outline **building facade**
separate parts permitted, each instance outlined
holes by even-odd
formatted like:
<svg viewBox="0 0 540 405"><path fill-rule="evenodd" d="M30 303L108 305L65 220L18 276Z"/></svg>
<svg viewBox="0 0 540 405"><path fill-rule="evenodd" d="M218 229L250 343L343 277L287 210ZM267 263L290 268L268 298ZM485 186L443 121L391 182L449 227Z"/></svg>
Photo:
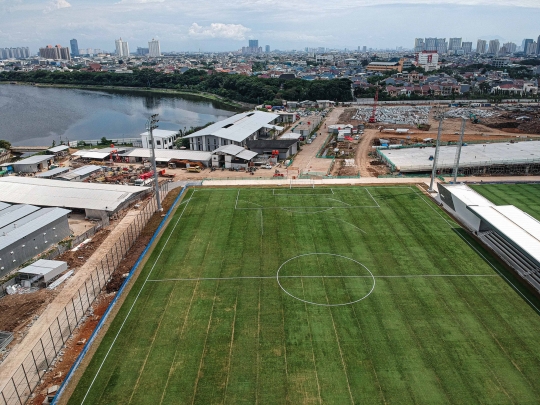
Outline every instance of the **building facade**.
<svg viewBox="0 0 540 405"><path fill-rule="evenodd" d="M456 51L462 47L462 38L449 38L448 49L450 51Z"/></svg>
<svg viewBox="0 0 540 405"><path fill-rule="evenodd" d="M464 54L468 54L472 53L472 42L462 42L462 49Z"/></svg>
<svg viewBox="0 0 540 405"><path fill-rule="evenodd" d="M0 59L20 59L29 58L30 56L29 48L27 47L18 47L14 48L0 48Z"/></svg>
<svg viewBox="0 0 540 405"><path fill-rule="evenodd" d="M488 52L486 53L493 55L498 55L500 48L500 44L499 40L490 40L489 43Z"/></svg>
<svg viewBox="0 0 540 405"><path fill-rule="evenodd" d="M54 46L48 45L44 48L39 48L40 57L47 59L60 60L71 60L69 48L58 45Z"/></svg>
<svg viewBox="0 0 540 405"><path fill-rule="evenodd" d="M123 41L121 37L120 39L116 40L115 39L115 43L116 55L119 57L128 57L129 55L129 46L127 41Z"/></svg>
<svg viewBox="0 0 540 405"><path fill-rule="evenodd" d="M152 39L152 40L148 42L148 51L149 49L148 56L151 57L160 57L161 55L160 45L159 40Z"/></svg>
<svg viewBox="0 0 540 405"><path fill-rule="evenodd" d="M79 50L78 43L77 39L72 39L71 41L70 39L71 54L74 56L79 56Z"/></svg>
<svg viewBox="0 0 540 405"><path fill-rule="evenodd" d="M486 40L479 39L477 42L476 53L481 54L485 54L487 50L487 44Z"/></svg>

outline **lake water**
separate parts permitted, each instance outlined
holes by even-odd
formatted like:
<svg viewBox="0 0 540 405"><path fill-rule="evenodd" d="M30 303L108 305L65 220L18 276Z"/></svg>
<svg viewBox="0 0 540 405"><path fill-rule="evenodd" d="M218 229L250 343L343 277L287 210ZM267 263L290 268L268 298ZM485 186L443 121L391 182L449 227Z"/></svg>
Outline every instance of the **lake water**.
<svg viewBox="0 0 540 405"><path fill-rule="evenodd" d="M60 140L65 141L99 139L104 136L110 139L139 137L145 130L146 121L150 115L158 113L160 121L158 125L160 129L175 130L199 126L211 121L215 122L226 118L236 113L226 109L227 107L219 103L188 96L172 96L139 91L100 91L54 88L42 88L33 86L2 84L0 88L0 139L6 139L14 145L35 146L49 146L55 139L57 146Z"/></svg>

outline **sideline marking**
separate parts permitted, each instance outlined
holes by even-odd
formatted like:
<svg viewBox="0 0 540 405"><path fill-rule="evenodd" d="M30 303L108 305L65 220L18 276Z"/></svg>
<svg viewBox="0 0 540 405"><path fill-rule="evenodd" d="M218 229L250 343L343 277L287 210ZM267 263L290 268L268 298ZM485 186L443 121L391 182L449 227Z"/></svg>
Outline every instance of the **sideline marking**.
<svg viewBox="0 0 540 405"><path fill-rule="evenodd" d="M169 241L185 211L188 205L190 205L186 204L183 209L173 228L154 263L148 274L128 312L109 348L94 377L84 397L81 402L81 405L84 403L104 364L108 357L114 345L133 309L138 300L138 299L157 263ZM194 194L193 192L191 196L188 200L189 203Z"/></svg>
<svg viewBox="0 0 540 405"><path fill-rule="evenodd" d="M336 201L340 202L347 205L347 206L351 207L351 205L343 201L332 198L325 197L325 199Z"/></svg>
<svg viewBox="0 0 540 405"><path fill-rule="evenodd" d="M380 207L380 205L378 203L369 191L368 188L365 188L366 191L370 196L373 200L377 206L379 209Z"/></svg>

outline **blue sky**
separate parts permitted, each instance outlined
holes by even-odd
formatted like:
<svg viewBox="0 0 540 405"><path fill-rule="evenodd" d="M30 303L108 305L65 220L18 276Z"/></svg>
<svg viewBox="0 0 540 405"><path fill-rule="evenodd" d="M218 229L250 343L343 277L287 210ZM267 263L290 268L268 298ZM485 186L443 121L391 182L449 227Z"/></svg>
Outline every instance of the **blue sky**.
<svg viewBox="0 0 540 405"><path fill-rule="evenodd" d="M256 0L76 0L0 0L0 47L27 46L35 53L40 46L57 43L67 46L71 38L77 38L80 48L92 47L113 51L115 39L121 37L129 42L131 50L144 45L153 37L159 39L163 51L183 51L187 50L218 51L236 50L247 44L247 39L258 39L261 46L270 45L272 49L288 50L322 46L354 49L358 46L377 48L413 47L414 37L462 37L476 44L478 38L517 42L519 46L524 38L537 38L540 34L540 0L518 0L510 2L505 0Z"/></svg>

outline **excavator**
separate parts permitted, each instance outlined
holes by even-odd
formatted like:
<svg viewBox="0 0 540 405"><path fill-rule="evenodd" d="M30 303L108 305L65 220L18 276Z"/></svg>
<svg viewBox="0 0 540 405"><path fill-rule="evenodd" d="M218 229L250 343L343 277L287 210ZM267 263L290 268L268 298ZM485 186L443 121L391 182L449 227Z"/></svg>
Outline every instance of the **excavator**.
<svg viewBox="0 0 540 405"><path fill-rule="evenodd" d="M471 122L474 124L478 124L480 122L476 115L475 114L471 112L470 115Z"/></svg>

